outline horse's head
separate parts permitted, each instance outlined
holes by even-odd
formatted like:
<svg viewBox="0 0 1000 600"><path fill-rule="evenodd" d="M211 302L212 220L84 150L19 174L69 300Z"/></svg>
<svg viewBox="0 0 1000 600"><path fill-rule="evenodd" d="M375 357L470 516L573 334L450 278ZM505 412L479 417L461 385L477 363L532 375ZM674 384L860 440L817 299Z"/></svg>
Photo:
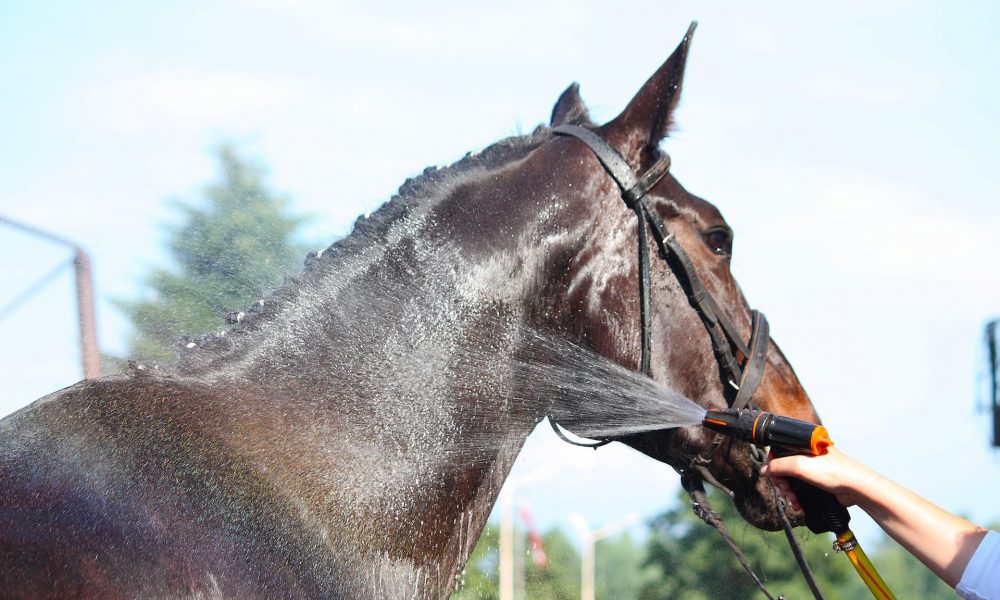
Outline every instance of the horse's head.
<svg viewBox="0 0 1000 600"><path fill-rule="evenodd" d="M636 214L625 206L620 189L588 145L575 138L559 136L538 149L556 169L551 189L566 218L574 243L553 254L551 271L560 274L549 285L545 296L551 300L543 324L561 330L622 365L635 369L640 361L641 336ZM691 287L678 265L659 259L653 234L647 241L651 257L650 376L706 407L726 407L733 394L718 348L720 339L739 364L747 358L725 336L717 336L716 347L691 297ZM670 173L652 187L645 202L690 260L693 271L740 339L749 341L753 324L749 306L730 270L733 232L714 205L686 191ZM552 126L579 125L593 132L615 149L638 176L648 171L662 155L659 146L667 134L679 97L691 35L690 31L675 52L643 86L620 115L602 126L592 123L575 84L565 91L553 110ZM760 477L747 445L726 440L715 452L706 468L717 481L732 490L741 513L756 526L771 529L780 527L771 490ZM767 350L762 379L751 400L758 408L815 422L818 418L790 365L775 344L764 337ZM690 470L692 459L708 447L714 436L699 426L638 434L620 440L648 455L682 470ZM559 419L558 405L553 414Z"/></svg>

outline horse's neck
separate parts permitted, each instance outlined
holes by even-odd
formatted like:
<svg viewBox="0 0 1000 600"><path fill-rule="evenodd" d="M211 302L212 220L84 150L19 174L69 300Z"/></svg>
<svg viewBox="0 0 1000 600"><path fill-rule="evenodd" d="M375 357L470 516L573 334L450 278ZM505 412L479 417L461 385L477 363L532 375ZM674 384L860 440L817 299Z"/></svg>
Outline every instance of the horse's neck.
<svg viewBox="0 0 1000 600"><path fill-rule="evenodd" d="M451 578L469 555L520 447L540 415L512 406L508 398L512 384L508 359L518 347L532 274L524 274L525 281L512 280L494 256L473 259L453 244L437 242L419 221L409 221L383 246L372 246L341 262L321 265L303 278L288 304L255 334L259 338L205 377L240 386L256 399L275 445L264 453L287 477L283 484L293 505L347 555L360 553L356 570L391 587L425 578L415 589L441 596L453 587Z"/></svg>

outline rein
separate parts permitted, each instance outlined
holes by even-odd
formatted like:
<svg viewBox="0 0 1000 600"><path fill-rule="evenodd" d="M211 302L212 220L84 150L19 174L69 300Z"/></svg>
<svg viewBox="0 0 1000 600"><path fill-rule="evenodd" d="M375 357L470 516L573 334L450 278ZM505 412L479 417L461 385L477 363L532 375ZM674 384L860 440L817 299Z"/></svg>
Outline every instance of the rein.
<svg viewBox="0 0 1000 600"><path fill-rule="evenodd" d="M637 370L650 377L651 321L650 265L648 231L652 232L660 258L664 260L684 290L692 307L696 310L708 332L724 383L724 393L729 407L739 409L751 406L751 398L762 381L769 338L768 322L764 314L756 310L751 311L751 332L749 342L745 343L698 276L691 259L648 202L648 193L669 171L670 157L664 152L644 174L637 176L622 155L596 133L583 127L568 125L552 128L553 133L574 138L587 145L619 188L626 207L635 213L637 220L638 244L638 275L641 330L641 353ZM734 493L716 479L707 468L725 438L717 433L711 443L684 468L678 469L683 487L691 498L695 514L717 530L757 586L769 599L774 600L737 545L719 516L711 507L703 482L707 481L733 498ZM802 573L817 600L823 599L786 514L783 500L772 484L784 531ZM550 417L550 424L559 437L571 444L595 448L611 442L610 438L590 443L575 442L567 438ZM760 449L750 445L750 457L753 463L761 465L768 459Z"/></svg>

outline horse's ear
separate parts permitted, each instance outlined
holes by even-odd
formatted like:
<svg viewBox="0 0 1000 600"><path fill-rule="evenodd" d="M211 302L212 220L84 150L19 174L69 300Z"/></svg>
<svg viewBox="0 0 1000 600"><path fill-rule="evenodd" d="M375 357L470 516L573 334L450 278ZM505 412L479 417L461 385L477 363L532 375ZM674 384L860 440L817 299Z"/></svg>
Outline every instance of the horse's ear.
<svg viewBox="0 0 1000 600"><path fill-rule="evenodd" d="M682 41L666 61L650 78L642 87L619 116L602 127L605 138L631 159L642 160L655 150L661 140L665 138L672 124L672 114L679 101L688 51L697 22L692 22Z"/></svg>
<svg viewBox="0 0 1000 600"><path fill-rule="evenodd" d="M553 127L564 125L587 125L592 124L590 119L589 112L582 99L579 93L579 84L574 82L560 96L553 109L550 121L550 125Z"/></svg>

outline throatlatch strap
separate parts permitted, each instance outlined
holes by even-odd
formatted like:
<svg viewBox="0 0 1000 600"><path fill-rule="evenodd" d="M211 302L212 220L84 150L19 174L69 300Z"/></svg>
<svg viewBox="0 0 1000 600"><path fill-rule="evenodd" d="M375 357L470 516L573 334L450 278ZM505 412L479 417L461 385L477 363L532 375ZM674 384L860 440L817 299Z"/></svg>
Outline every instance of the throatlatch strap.
<svg viewBox="0 0 1000 600"><path fill-rule="evenodd" d="M641 343L639 371L645 375L651 377L651 307L650 288L651 280L650 271L648 242L645 222L641 204L635 206L634 210L638 220L638 271L641 329L640 327Z"/></svg>
<svg viewBox="0 0 1000 600"><path fill-rule="evenodd" d="M620 189L622 198L627 207L633 210L637 216L638 248L638 282L639 286L641 347L638 370L647 376L651 376L651 296L649 250L646 225L650 212L644 201L647 194L668 172L671 163L668 155L664 155L640 177L636 177L631 167L619 152L593 131L579 126L568 125L552 128L553 133L576 138L588 146Z"/></svg>

